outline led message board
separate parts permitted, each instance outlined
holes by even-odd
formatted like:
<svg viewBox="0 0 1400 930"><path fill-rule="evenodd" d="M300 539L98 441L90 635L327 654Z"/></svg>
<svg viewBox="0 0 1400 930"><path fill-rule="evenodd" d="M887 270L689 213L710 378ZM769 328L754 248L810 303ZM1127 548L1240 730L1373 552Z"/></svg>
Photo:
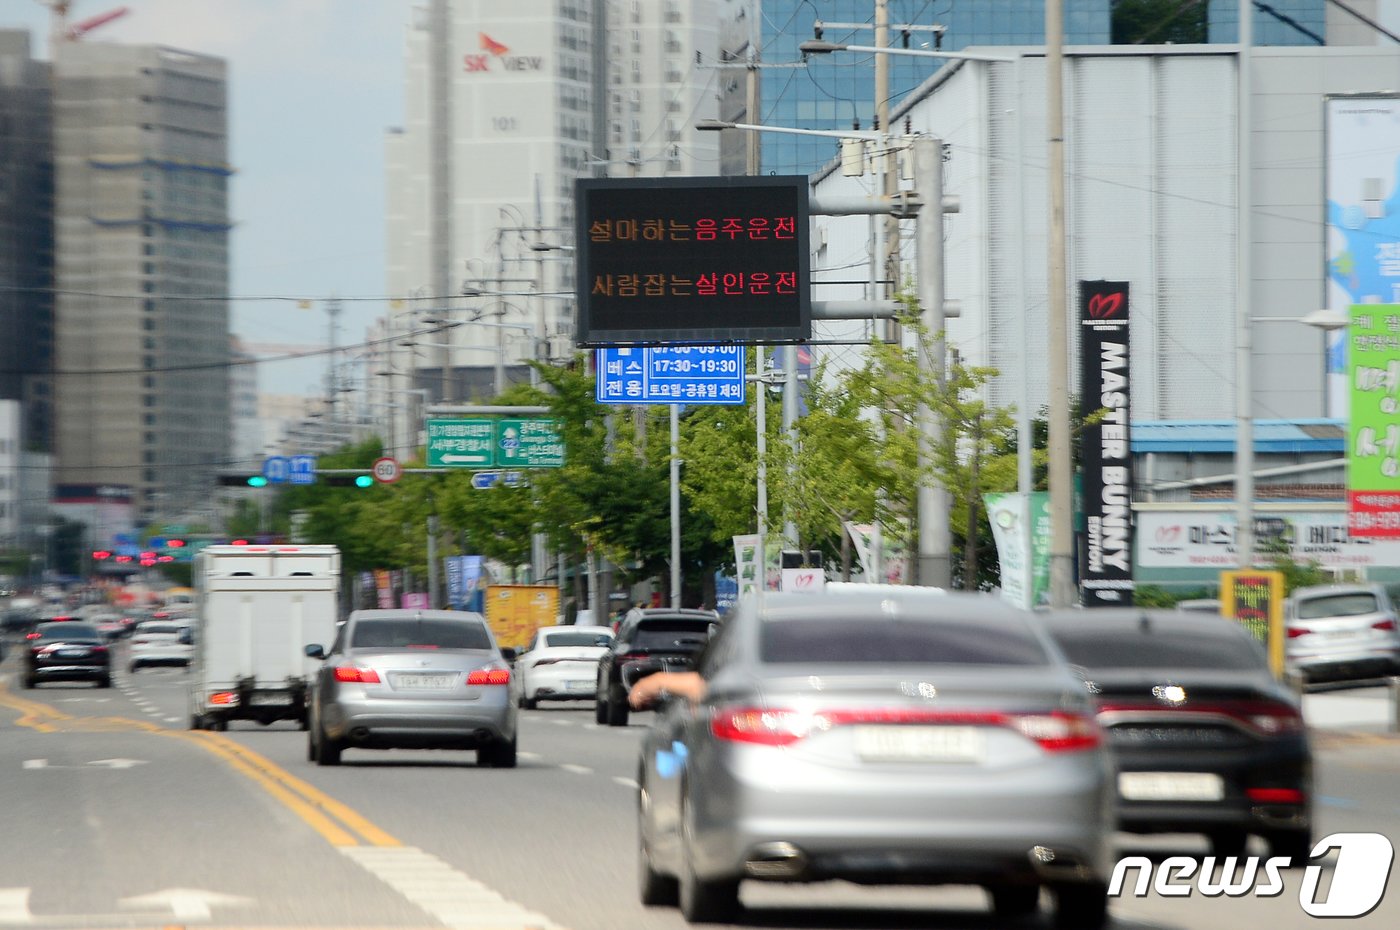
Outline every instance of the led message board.
<svg viewBox="0 0 1400 930"><path fill-rule="evenodd" d="M577 342L582 346L717 343L775 344L806 341L811 337L807 176L771 176L767 177L632 179L580 179L576 186Z"/></svg>

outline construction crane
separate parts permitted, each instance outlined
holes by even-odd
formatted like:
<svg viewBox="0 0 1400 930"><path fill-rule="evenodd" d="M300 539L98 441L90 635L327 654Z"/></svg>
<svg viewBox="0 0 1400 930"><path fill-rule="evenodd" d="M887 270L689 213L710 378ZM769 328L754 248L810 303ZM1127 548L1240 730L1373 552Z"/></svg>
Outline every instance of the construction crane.
<svg viewBox="0 0 1400 930"><path fill-rule="evenodd" d="M38 0L51 10L51 37L55 43L62 41L76 41L93 30L125 15L130 12L129 8L122 6L69 25L68 15L72 6L72 0Z"/></svg>

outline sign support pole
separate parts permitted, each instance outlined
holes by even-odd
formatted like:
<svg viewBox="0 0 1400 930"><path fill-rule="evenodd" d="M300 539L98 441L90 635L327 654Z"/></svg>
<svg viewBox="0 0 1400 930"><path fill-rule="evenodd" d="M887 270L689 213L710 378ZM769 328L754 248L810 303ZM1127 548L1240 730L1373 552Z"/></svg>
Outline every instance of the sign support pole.
<svg viewBox="0 0 1400 930"><path fill-rule="evenodd" d="M679 432L679 406L672 403L669 407L670 431L670 505L671 527L671 564L670 568L671 586L671 608L680 608L682 603L681 536L680 483Z"/></svg>

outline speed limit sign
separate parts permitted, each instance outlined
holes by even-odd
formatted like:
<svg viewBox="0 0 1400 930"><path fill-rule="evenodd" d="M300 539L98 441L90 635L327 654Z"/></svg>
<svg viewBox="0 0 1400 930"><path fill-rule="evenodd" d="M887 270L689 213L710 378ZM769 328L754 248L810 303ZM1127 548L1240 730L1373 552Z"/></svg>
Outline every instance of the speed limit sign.
<svg viewBox="0 0 1400 930"><path fill-rule="evenodd" d="M402 469L397 460L391 457L383 457L376 460L372 466L372 474L375 480L381 483L390 484L397 482L402 477Z"/></svg>

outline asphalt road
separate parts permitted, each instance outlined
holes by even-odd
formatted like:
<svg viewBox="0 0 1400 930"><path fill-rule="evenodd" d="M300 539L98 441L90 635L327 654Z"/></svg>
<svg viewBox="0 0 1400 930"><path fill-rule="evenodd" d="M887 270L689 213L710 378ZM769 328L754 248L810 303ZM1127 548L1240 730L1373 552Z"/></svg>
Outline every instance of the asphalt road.
<svg viewBox="0 0 1400 930"><path fill-rule="evenodd" d="M628 728L597 727L591 702L547 705L522 715L518 769L478 769L472 753L347 751L340 768L319 768L306 761L306 737L292 725L235 724L224 734L187 731L183 670L156 669L128 675L120 661L113 689L51 683L29 692L18 688L13 657L0 666L0 927L477 928L567 928L571 930L666 930L688 926L674 910L641 908L635 894L635 776L638 745L649 715L637 714ZM846 885L780 886L746 884L744 926L769 928L987 930L996 926L978 889L864 888ZM1378 831L1400 843L1400 741L1377 735L1318 735L1318 836L1337 831ZM1285 872L1285 892L1273 898L1158 897L1114 901L1114 928L1276 930L1326 923L1306 916L1297 904L1302 872ZM1122 838L1123 854L1204 854L1204 844L1192 837ZM1400 927L1400 890L1394 890L1376 911L1347 927ZM1049 927L1047 913L1023 926Z"/></svg>

